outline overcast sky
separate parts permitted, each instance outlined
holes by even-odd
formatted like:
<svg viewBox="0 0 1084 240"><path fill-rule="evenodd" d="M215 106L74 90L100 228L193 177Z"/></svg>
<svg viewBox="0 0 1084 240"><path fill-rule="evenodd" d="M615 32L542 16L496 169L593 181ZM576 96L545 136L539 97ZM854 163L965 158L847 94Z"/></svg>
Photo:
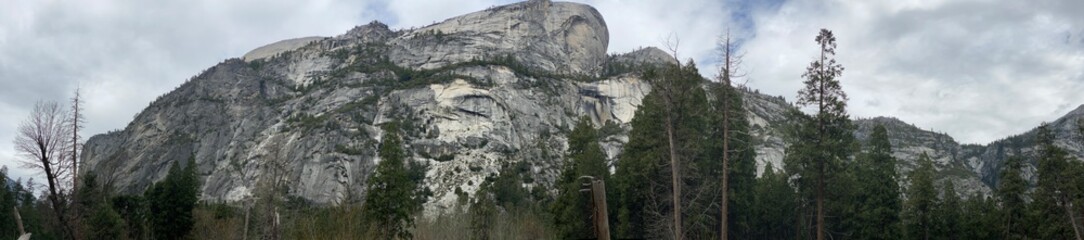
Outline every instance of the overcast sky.
<svg viewBox="0 0 1084 240"><path fill-rule="evenodd" d="M841 81L850 98L848 111L855 117L894 116L924 129L947 133L963 143L984 143L1026 131L1044 121L1051 121L1084 103L1084 16L1084 0L991 1L987 0L902 0L892 1L758 0L626 1L583 1L598 8L610 30L610 52L622 53L644 46L660 46L670 34L681 39L679 56L695 59L704 75L714 72L716 38L728 29L741 40L748 86L770 95L780 95L792 100L801 86L801 73L818 52L813 39L820 28L832 29L838 40L838 61L846 68ZM129 121L155 98L170 91L195 74L227 58L238 57L256 47L279 40L307 36L333 36L376 19L395 28L421 26L511 1L333 0L294 1L290 0L165 0L157 1L123 0L76 1L42 0L7 0L0 10L0 165L8 165L14 178L32 176L32 172L19 168L11 141L17 127L37 100L65 101L78 86L85 95L88 128L82 133L87 136L125 127Z"/></svg>

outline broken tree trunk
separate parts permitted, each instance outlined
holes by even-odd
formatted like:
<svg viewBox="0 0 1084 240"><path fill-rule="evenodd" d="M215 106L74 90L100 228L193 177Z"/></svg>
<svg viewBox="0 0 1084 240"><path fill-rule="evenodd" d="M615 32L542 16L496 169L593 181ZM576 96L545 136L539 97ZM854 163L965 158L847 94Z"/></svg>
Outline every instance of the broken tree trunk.
<svg viewBox="0 0 1084 240"><path fill-rule="evenodd" d="M592 198L595 206L594 217L596 233L597 238L601 240L609 240L610 238L608 220L608 216L604 182L601 180L596 180L592 182L591 188Z"/></svg>

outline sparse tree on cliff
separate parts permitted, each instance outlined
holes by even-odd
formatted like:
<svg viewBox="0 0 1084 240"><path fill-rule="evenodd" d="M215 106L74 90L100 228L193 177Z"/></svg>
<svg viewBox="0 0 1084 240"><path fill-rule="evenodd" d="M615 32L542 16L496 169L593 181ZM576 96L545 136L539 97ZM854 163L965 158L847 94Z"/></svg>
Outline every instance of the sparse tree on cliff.
<svg viewBox="0 0 1084 240"><path fill-rule="evenodd" d="M379 238L384 239L400 238L407 239L412 237L410 230L414 225L413 215L422 208L418 198L417 184L412 180L407 168L406 157L401 145L400 130L397 121L385 124L383 139L379 149L380 162L376 165L376 170L370 178L367 184L367 193L363 207L363 214L367 224L380 235Z"/></svg>

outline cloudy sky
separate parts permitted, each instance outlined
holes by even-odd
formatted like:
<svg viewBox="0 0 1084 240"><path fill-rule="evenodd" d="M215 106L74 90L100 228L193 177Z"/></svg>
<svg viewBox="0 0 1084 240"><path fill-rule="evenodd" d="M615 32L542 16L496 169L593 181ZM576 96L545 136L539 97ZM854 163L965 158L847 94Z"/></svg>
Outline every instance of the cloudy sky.
<svg viewBox="0 0 1084 240"><path fill-rule="evenodd" d="M985 143L1026 130L1056 118L1084 103L1084 17L1080 17L1084 1L1074 0L995 1L989 0L948 0L851 1L827 0L730 0L650 1L584 0L602 12L610 31L610 52L626 52L642 46L661 46L669 35L681 38L679 56L696 60L705 76L714 71L716 38L728 29L740 40L748 86L765 93L793 99L801 84L800 74L817 53L813 38L820 28L832 29L838 38L838 59L846 68L841 81L850 97L849 110L854 117L894 116L919 127L949 134L964 143ZM277 40L307 36L331 36L344 33L351 27L378 20L396 28L420 26L511 1L333 0L294 1L290 0L166 0L156 1L122 0L76 1L40 0L8 0L0 10L0 165L8 165L14 178L34 175L17 167L12 141L16 129L36 101L65 101L77 87L84 91L88 124L84 136L122 128L156 97L170 91L195 74L227 58L238 57L252 49Z"/></svg>

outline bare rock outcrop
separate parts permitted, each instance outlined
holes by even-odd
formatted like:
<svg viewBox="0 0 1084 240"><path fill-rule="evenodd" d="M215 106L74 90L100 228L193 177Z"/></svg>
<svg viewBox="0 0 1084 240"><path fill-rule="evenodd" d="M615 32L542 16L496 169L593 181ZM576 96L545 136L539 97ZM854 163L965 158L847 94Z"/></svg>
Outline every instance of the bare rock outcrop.
<svg viewBox="0 0 1084 240"><path fill-rule="evenodd" d="M383 122L400 121L404 127L404 144L411 159L428 166L424 185L434 193L426 207L428 213L451 207L460 196L455 192L473 193L489 174L496 174L503 165L527 161L533 181L526 187L548 189L559 172L566 133L582 115L601 125L612 122L621 129L604 144L611 158L619 154L632 116L651 86L627 69L600 74L610 58L606 53L608 34L602 17L590 6L572 3L532 1L493 8L454 18L420 29L392 30L379 21L356 27L340 36L286 40L255 49L241 59L230 59L210 68L150 104L124 129L89 138L84 155L89 167L124 193L139 193L166 174L171 163L196 164L203 183L202 200L235 202L265 191L267 181L283 183L287 188L278 193L321 204L334 204L363 198L365 184L376 162ZM662 64L671 60L650 56L654 48L613 57L635 60L643 64Z"/></svg>
<svg viewBox="0 0 1084 240"><path fill-rule="evenodd" d="M593 75L600 69L605 59L609 39L608 30L602 17L594 8L583 4L551 1L530 1L496 7L446 20L436 24L409 31L389 43L394 46L390 56L393 62L414 68L431 69L442 67L450 64L478 59L509 56L532 67L555 73Z"/></svg>

